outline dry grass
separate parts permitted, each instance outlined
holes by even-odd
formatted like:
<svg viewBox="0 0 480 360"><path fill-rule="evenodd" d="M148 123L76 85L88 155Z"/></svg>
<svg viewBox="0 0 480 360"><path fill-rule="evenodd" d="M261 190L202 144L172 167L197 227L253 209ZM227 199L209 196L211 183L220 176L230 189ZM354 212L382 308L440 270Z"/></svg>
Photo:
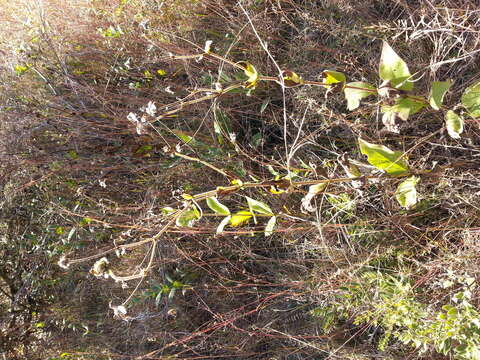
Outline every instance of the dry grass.
<svg viewBox="0 0 480 360"><path fill-rule="evenodd" d="M171 57L201 53L205 40L213 40L214 51L232 62L249 61L264 75L277 76L279 67L297 72L305 79L319 81L324 69L343 71L350 81L367 81L378 85L377 67L382 39L387 39L417 75L416 92L427 95L432 80L456 80L445 101L446 108L456 105L464 88L477 81L479 14L473 1L259 1L163 1L142 0L55 2L0 2L0 17L7 25L0 33L0 50L5 57L0 72L3 83L0 133L1 173L0 255L6 260L0 274L2 297L1 339L6 358L57 359L63 352L66 359L312 359L423 358L418 352L393 338L385 351L376 350L384 329L372 321L354 323L354 317L374 311L368 299L357 308L336 313L329 327L327 317L312 317L311 310L339 306L342 287L361 280L367 270L406 278L413 285L412 299L437 312L459 288L440 286L447 277L478 276L478 150L480 143L478 120L467 120L461 141L450 140L443 128L443 116L427 109L402 124L400 135L384 132L377 102L368 101L360 109L348 113L343 98L317 87L304 86L285 90L273 82L261 82L252 94L236 93L193 104L155 122L140 136L127 116L154 101L160 111L197 89L238 80L238 71L224 61L206 56L200 61ZM263 237L264 226L251 224L214 235L219 217L207 216L190 228L173 227L160 214L164 206L180 207L182 193L196 194L227 185L230 178L272 180L271 169L285 175L288 168L300 168L302 163L315 165L317 170L299 180L346 177L338 158L344 155L359 162L365 162L356 145L358 136L408 152L410 164L420 171L443 165L445 170L423 177L418 189L422 201L414 210L402 210L393 196L399 180L389 179L355 188L348 182L331 185L316 198L316 212L303 213L300 204L308 186L278 195L254 188L242 193L269 204L275 213L284 213L273 236ZM89 272L96 258L64 270L55 265L61 255L74 259L97 255L116 246L145 241L118 257L108 254L114 273L129 277L148 267L148 276L123 283L95 277ZM217 136L214 123L223 115L228 117L237 139L235 146ZM155 299L161 286L173 286L169 278L185 285L186 293ZM223 196L220 201L235 211L246 206L243 196ZM193 161L163 153L163 147L174 149L178 144ZM127 305L127 321L112 317L111 306ZM12 68L29 63L31 68L18 76ZM187 135L198 141L185 144L179 137ZM471 303L478 306L477 291L473 291ZM430 347L425 358L437 357Z"/></svg>

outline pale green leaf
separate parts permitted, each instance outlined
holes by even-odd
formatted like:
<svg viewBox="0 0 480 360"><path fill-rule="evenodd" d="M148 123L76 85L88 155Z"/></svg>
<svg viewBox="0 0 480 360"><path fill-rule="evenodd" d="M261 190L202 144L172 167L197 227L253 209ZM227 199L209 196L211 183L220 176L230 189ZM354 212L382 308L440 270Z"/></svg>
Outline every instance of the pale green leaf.
<svg viewBox="0 0 480 360"><path fill-rule="evenodd" d="M378 145L369 143L359 138L359 144L361 153L368 156L368 162L375 167L386 172L391 175L400 175L405 173L409 171L408 164L402 158L403 153L399 151L393 151L386 147L382 145Z"/></svg>
<svg viewBox="0 0 480 360"><path fill-rule="evenodd" d="M222 111L219 107L216 107L215 111L214 112L214 130L217 135L217 139L221 145L222 144L224 143L224 137L228 137L230 133L232 133L231 121L230 120L226 113Z"/></svg>
<svg viewBox="0 0 480 360"><path fill-rule="evenodd" d="M264 233L266 237L267 237L273 234L273 230L276 224L276 220L277 220L276 216L272 216L267 223L266 227L265 228L265 233Z"/></svg>
<svg viewBox="0 0 480 360"><path fill-rule="evenodd" d="M195 221L199 220L201 217L200 213L197 208L196 206L192 206L192 208L191 208L180 215L176 220L176 225L180 227L191 227L194 225Z"/></svg>
<svg viewBox="0 0 480 360"><path fill-rule="evenodd" d="M282 74L284 81L284 85L287 87L292 87L302 85L304 84L304 80L297 74L294 72L289 70L285 70Z"/></svg>
<svg viewBox="0 0 480 360"><path fill-rule="evenodd" d="M433 109L438 110L440 109L443 103L443 100L444 96L452 85L452 81L434 81L432 84L431 92L429 100L429 102Z"/></svg>
<svg viewBox="0 0 480 360"><path fill-rule="evenodd" d="M171 207L165 207L161 209L161 213L164 215L168 215L173 213L177 211Z"/></svg>
<svg viewBox="0 0 480 360"><path fill-rule="evenodd" d="M480 82L478 82L467 88L462 96L461 100L463 105L468 111L470 115L475 118L480 117Z"/></svg>
<svg viewBox="0 0 480 360"><path fill-rule="evenodd" d="M230 210L224 205L220 203L216 197L211 197L206 199L206 202L209 208L216 213L222 215L226 215L224 216L230 215Z"/></svg>
<svg viewBox="0 0 480 360"><path fill-rule="evenodd" d="M385 40L383 44L381 57L379 67L379 74L380 78L386 81L390 81L391 86L399 89L409 91L413 90L413 81L408 80L411 76L410 72L407 65L390 46Z"/></svg>
<svg viewBox="0 0 480 360"><path fill-rule="evenodd" d="M193 139L193 137L182 132L177 130L174 131L174 132L176 136L178 136L180 139L186 143L190 143Z"/></svg>
<svg viewBox="0 0 480 360"><path fill-rule="evenodd" d="M262 202L256 200L249 197L246 197L248 205L249 205L250 211L266 215L274 215L272 211L268 205Z"/></svg>
<svg viewBox="0 0 480 360"><path fill-rule="evenodd" d="M344 74L340 72L330 70L326 70L324 71L323 72L323 83L328 85L329 84L341 83L341 82L345 83L346 82L346 78Z"/></svg>
<svg viewBox="0 0 480 360"><path fill-rule="evenodd" d="M398 185L395 196L400 205L405 208L409 209L414 206L417 202L417 197L416 184L419 182L420 178L415 176L411 176Z"/></svg>
<svg viewBox="0 0 480 360"><path fill-rule="evenodd" d="M344 90L345 97L347 101L347 106L350 111L354 110L360 106L360 100L369 96L377 93L374 91L362 90L365 89L375 90L375 87L373 85L363 82L351 82L353 83L348 83ZM354 88L349 88L349 86L356 87Z"/></svg>
<svg viewBox="0 0 480 360"><path fill-rule="evenodd" d="M397 99L395 104L391 106L384 105L381 109L382 113L394 113L401 119L405 121L407 120L409 116L419 112L422 108L426 106L425 102L421 101L425 99L419 97L410 97L406 98L401 98Z"/></svg>
<svg viewBox="0 0 480 360"><path fill-rule="evenodd" d="M455 139L459 139L460 135L463 131L464 120L461 116L457 115L454 111L450 110L446 113L445 118L447 131L450 136L451 137Z"/></svg>
<svg viewBox="0 0 480 360"><path fill-rule="evenodd" d="M216 230L216 234L222 233L226 225L230 222L231 218L230 214L229 216L227 216L221 221Z"/></svg>
<svg viewBox="0 0 480 360"><path fill-rule="evenodd" d="M259 75L257 71L253 65L247 62L245 62L244 71L245 75L249 78L246 80L247 84L247 88L254 88L256 85L258 81L259 77Z"/></svg>
<svg viewBox="0 0 480 360"><path fill-rule="evenodd" d="M327 186L327 183L320 183L318 184L310 185L308 193L303 197L301 201L301 205L302 209L307 210L305 211L311 212L315 211L315 207L312 205L312 201L318 193L324 191Z"/></svg>
<svg viewBox="0 0 480 360"><path fill-rule="evenodd" d="M232 227L236 227L241 225L247 222L254 215L249 211L243 210L238 212L231 216L230 220L230 224Z"/></svg>

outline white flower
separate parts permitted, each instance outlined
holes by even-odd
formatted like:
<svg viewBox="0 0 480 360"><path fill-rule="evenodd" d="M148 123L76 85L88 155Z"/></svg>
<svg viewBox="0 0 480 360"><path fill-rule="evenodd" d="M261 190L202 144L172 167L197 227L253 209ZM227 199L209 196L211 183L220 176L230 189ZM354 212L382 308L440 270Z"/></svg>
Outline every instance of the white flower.
<svg viewBox="0 0 480 360"><path fill-rule="evenodd" d="M136 125L136 131L138 135L141 135L145 133L145 126L143 122L138 122Z"/></svg>
<svg viewBox="0 0 480 360"><path fill-rule="evenodd" d="M99 180L99 184L102 188L106 188L107 186L105 180Z"/></svg>
<svg viewBox="0 0 480 360"><path fill-rule="evenodd" d="M102 257L102 258L97 261L96 261L94 265L90 271L90 273L96 277L100 277L104 276L104 277L108 278L108 273L106 272L109 261L106 257Z"/></svg>
<svg viewBox="0 0 480 360"><path fill-rule="evenodd" d="M63 269L68 269L69 267L68 261L65 255L62 255L57 263L58 267L59 266Z"/></svg>
<svg viewBox="0 0 480 360"><path fill-rule="evenodd" d="M154 117L156 113L157 108L156 107L153 101L149 101L145 110L146 113L151 116Z"/></svg>
<svg viewBox="0 0 480 360"><path fill-rule="evenodd" d="M211 46L213 42L212 40L207 40L205 43L204 52L207 53L207 54L211 52Z"/></svg>
<svg viewBox="0 0 480 360"><path fill-rule="evenodd" d="M127 119L131 122L135 124L139 121L137 115L135 113L131 112L127 115Z"/></svg>
<svg viewBox="0 0 480 360"><path fill-rule="evenodd" d="M120 318L121 319L127 321L131 319L129 316L126 316L127 312L127 311L124 305L115 306L110 303L109 306L114 312L114 317Z"/></svg>

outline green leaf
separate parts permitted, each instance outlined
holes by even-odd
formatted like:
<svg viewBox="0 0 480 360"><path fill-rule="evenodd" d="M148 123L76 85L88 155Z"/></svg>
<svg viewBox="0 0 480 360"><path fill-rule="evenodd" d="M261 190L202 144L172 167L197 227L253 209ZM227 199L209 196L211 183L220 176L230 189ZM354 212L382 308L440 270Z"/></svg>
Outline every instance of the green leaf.
<svg viewBox="0 0 480 360"><path fill-rule="evenodd" d="M220 234L224 229L226 225L230 222L231 218L230 214L229 216L227 216L221 221L216 230L216 234Z"/></svg>
<svg viewBox="0 0 480 360"><path fill-rule="evenodd" d="M323 83L326 84L332 84L339 83L343 82L344 84L346 82L346 78L344 74L340 72L330 70L326 70L322 72L323 76Z"/></svg>
<svg viewBox="0 0 480 360"><path fill-rule="evenodd" d="M232 227L236 227L241 225L247 222L253 215L250 211L243 210L241 211L240 211L231 216L230 223L230 224Z"/></svg>
<svg viewBox="0 0 480 360"><path fill-rule="evenodd" d="M451 81L434 81L432 84L431 92L429 100L429 102L433 109L437 110L441 110L440 109L443 103L443 100L444 96L449 89L451 87L452 83Z"/></svg>
<svg viewBox="0 0 480 360"><path fill-rule="evenodd" d="M168 215L176 212L176 210L171 207L165 207L160 210L163 215Z"/></svg>
<svg viewBox="0 0 480 360"><path fill-rule="evenodd" d="M174 134L183 141L183 142L188 143L195 141L193 137L184 133L184 132L177 130L173 130Z"/></svg>
<svg viewBox="0 0 480 360"><path fill-rule="evenodd" d="M292 87L302 85L304 84L304 80L297 74L295 72L288 70L286 70L282 72L283 80L284 78L284 83L286 87Z"/></svg>
<svg viewBox="0 0 480 360"><path fill-rule="evenodd" d="M480 117L480 82L478 82L467 88L462 96L461 101L463 105L468 111L470 115L475 118Z"/></svg>
<svg viewBox="0 0 480 360"><path fill-rule="evenodd" d="M231 122L229 118L226 113L222 111L219 107L217 107L214 112L214 130L217 135L217 139L220 144L223 144L223 139L224 135L228 140L229 134L231 134L232 133Z"/></svg>
<svg viewBox="0 0 480 360"><path fill-rule="evenodd" d="M411 176L398 185L395 196L400 205L405 208L409 209L414 206L417 202L417 198L416 185L419 182L420 178L415 176Z"/></svg>
<svg viewBox="0 0 480 360"><path fill-rule="evenodd" d="M92 218L88 217L84 217L79 223L79 226L82 227L88 225L92 222Z"/></svg>
<svg viewBox="0 0 480 360"><path fill-rule="evenodd" d="M70 158L72 160L77 160L79 157L76 151L72 150L70 150L69 152L68 150L67 157Z"/></svg>
<svg viewBox="0 0 480 360"><path fill-rule="evenodd" d="M445 118L447 131L450 136L451 137L455 139L459 139L460 135L463 131L464 120L461 116L457 115L454 111L450 110L446 112Z"/></svg>
<svg viewBox="0 0 480 360"><path fill-rule="evenodd" d="M184 212L181 216L177 217L176 221L176 225L180 227L191 227L194 225L195 221L199 220L201 217L200 213L197 208L196 206L192 206L192 208Z"/></svg>
<svg viewBox="0 0 480 360"><path fill-rule="evenodd" d="M352 82L347 84L347 87L344 88L344 92L347 103L348 110L352 111L359 107L360 103L360 100L367 97L371 95L375 95L376 92L358 89L349 88L348 86L359 88L369 89L373 90L377 89L373 85L363 82Z"/></svg>
<svg viewBox="0 0 480 360"><path fill-rule="evenodd" d="M414 114L420 111L420 110L427 105L423 102L422 103L423 98L419 97L415 97L411 98L410 97L406 98L401 98L397 99L395 104L392 106L387 106L385 105L381 107L382 113L387 113L389 112L394 113L400 118L405 121L407 120L409 116Z"/></svg>
<svg viewBox="0 0 480 360"><path fill-rule="evenodd" d="M259 77L259 75L257 71L253 65L247 62L244 62L245 66L244 67L244 72L248 79L246 80L247 84L246 88L254 88L256 85L258 81Z"/></svg>
<svg viewBox="0 0 480 360"><path fill-rule="evenodd" d="M226 215L224 216L230 215L230 210L224 205L220 203L216 197L211 197L206 199L206 202L210 209L216 213L222 215Z"/></svg>
<svg viewBox="0 0 480 360"><path fill-rule="evenodd" d="M271 99L269 98L268 98L262 102L260 109L260 114L264 114L263 113L270 103Z"/></svg>
<svg viewBox="0 0 480 360"><path fill-rule="evenodd" d="M255 212L266 215L274 215L272 211L268 205L262 202L253 199L249 197L246 197L247 201L248 204L251 212Z"/></svg>
<svg viewBox="0 0 480 360"><path fill-rule="evenodd" d="M400 175L405 173L409 171L408 164L402 158L403 153L399 151L393 151L386 147L382 145L378 145L369 143L359 138L359 144L361 153L368 156L368 162L377 168L386 172L390 175Z"/></svg>
<svg viewBox="0 0 480 360"><path fill-rule="evenodd" d="M390 81L391 86L399 89L409 91L413 90L413 82L408 80L411 76L410 72L407 65L390 46L385 40L383 44L379 67L379 74L380 78L386 81Z"/></svg>
<svg viewBox="0 0 480 360"><path fill-rule="evenodd" d="M267 237L273 234L273 230L276 224L276 220L277 220L276 216L272 216L267 223L267 226L266 224L264 235Z"/></svg>

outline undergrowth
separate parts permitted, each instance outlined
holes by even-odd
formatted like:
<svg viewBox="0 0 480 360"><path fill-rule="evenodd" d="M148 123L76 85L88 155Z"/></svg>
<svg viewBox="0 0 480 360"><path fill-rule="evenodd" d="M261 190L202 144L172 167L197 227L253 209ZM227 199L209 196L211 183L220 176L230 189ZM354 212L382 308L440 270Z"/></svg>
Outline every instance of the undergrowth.
<svg viewBox="0 0 480 360"><path fill-rule="evenodd" d="M24 1L20 6L0 1L1 17L7 26L0 33L2 91L0 139L1 158L0 285L1 328L0 353L8 359L331 359L480 358L480 328L478 308L479 160L478 10L472 1L391 2L387 1L154 1L146 0L49 2Z"/></svg>

